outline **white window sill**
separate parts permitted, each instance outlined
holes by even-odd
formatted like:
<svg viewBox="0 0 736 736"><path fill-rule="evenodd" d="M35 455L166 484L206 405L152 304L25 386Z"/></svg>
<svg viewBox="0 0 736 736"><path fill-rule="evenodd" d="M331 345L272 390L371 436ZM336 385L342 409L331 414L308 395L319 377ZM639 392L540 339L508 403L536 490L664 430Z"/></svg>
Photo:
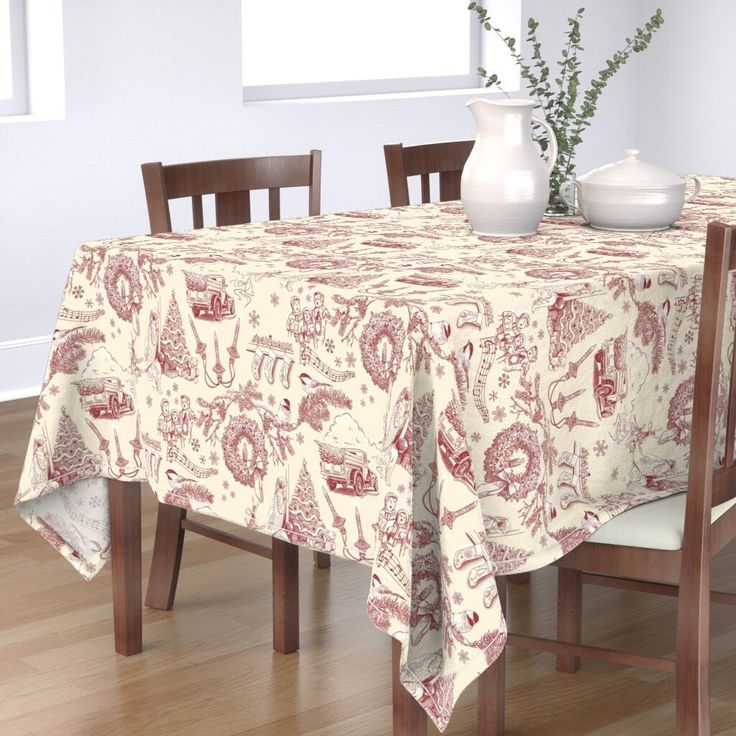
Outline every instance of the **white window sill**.
<svg viewBox="0 0 736 736"><path fill-rule="evenodd" d="M30 123L54 121L63 120L66 116L62 113L56 113L52 114L21 114L0 116L0 125L11 123Z"/></svg>
<svg viewBox="0 0 736 736"><path fill-rule="evenodd" d="M296 104L300 105L308 104L340 103L432 98L477 95L502 96L502 93L482 87L465 88L425 91L380 93L318 97L310 97L267 100L248 100L244 92L244 107L277 105L278 106ZM513 94L520 90L508 90Z"/></svg>

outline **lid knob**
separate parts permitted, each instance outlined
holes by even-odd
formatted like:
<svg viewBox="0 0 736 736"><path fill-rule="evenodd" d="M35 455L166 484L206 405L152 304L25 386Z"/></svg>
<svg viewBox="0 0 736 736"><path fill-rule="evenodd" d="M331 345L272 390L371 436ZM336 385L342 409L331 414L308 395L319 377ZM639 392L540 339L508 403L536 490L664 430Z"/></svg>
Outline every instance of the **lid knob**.
<svg viewBox="0 0 736 736"><path fill-rule="evenodd" d="M627 159L637 159L639 155L639 149L631 148L626 148L624 152Z"/></svg>

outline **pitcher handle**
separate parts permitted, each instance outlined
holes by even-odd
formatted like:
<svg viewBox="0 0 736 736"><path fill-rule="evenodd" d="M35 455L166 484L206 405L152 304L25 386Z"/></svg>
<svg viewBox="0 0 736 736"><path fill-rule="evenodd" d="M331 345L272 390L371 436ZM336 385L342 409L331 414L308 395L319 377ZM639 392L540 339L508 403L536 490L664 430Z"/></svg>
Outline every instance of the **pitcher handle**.
<svg viewBox="0 0 736 736"><path fill-rule="evenodd" d="M547 122L536 117L532 117L532 122L536 123L542 127L547 131L549 143L550 145L547 151L547 159L546 163L550 173L557 163L558 149L558 145L555 133L551 126Z"/></svg>
<svg viewBox="0 0 736 736"><path fill-rule="evenodd" d="M685 202L689 202L697 196L700 192L701 188L701 182L697 177L691 176L686 177L686 182L691 179L694 183L694 191L690 196L686 197Z"/></svg>
<svg viewBox="0 0 736 736"><path fill-rule="evenodd" d="M569 199L567 195L569 186L572 184L578 193L577 201L580 202L581 185L575 179L568 179L561 184L559 191L559 195L562 200L575 211L579 212L582 216L585 222L589 224L590 220L580 205Z"/></svg>

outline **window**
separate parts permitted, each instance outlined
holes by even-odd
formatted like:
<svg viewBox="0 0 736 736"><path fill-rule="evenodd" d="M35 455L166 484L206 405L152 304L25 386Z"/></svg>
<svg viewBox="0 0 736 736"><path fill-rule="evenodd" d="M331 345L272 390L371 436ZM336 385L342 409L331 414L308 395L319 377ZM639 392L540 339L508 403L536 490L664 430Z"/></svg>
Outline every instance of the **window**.
<svg viewBox="0 0 736 736"><path fill-rule="evenodd" d="M28 112L27 57L25 4L23 0L0 0L0 115L16 115Z"/></svg>
<svg viewBox="0 0 736 736"><path fill-rule="evenodd" d="M311 2L300 0L282 0L273 3L260 0L242 0L242 28L244 101L254 101L460 89L479 87L478 65L494 69L487 54L505 63L507 91L518 89L518 73L513 65L508 65L508 49L495 45L462 0L424 0L420 3L379 0L349 3L344 0L322 0ZM494 21L518 37L520 0L503 0L494 15Z"/></svg>

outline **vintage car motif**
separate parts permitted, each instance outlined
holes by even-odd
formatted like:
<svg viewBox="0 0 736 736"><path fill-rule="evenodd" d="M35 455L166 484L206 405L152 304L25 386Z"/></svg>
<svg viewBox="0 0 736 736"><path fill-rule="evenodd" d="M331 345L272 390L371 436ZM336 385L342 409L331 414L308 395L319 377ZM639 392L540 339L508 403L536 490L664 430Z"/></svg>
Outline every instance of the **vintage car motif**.
<svg viewBox="0 0 736 736"><path fill-rule="evenodd" d="M599 416L603 418L611 417L614 413L616 406L627 394L628 388L626 362L626 339L624 335L616 338L610 338L605 341L602 348L595 353L593 364L593 391Z"/></svg>
<svg viewBox="0 0 736 736"><path fill-rule="evenodd" d="M474 484L472 476L472 463L466 439L459 433L444 412L439 417L437 438L440 454L446 466L455 478L464 482L472 488Z"/></svg>
<svg viewBox="0 0 736 736"><path fill-rule="evenodd" d="M326 443L318 442L320 455L320 468L322 477L326 480L329 489L333 491L338 490L357 496L362 496L369 493L378 494L377 478L368 466L366 453L360 449L337 447Z"/></svg>
<svg viewBox="0 0 736 736"><path fill-rule="evenodd" d="M229 295L225 289L225 281L222 275L200 275L185 271L188 303L192 310L194 317L207 316L219 321L225 316L230 316L234 314L235 310L234 298Z"/></svg>
<svg viewBox="0 0 736 736"><path fill-rule="evenodd" d="M123 390L122 382L117 377L108 377L104 378L90 378L81 380L76 384L80 395L82 408L96 418L104 417L118 419L122 414L132 412L134 408L132 397Z"/></svg>

